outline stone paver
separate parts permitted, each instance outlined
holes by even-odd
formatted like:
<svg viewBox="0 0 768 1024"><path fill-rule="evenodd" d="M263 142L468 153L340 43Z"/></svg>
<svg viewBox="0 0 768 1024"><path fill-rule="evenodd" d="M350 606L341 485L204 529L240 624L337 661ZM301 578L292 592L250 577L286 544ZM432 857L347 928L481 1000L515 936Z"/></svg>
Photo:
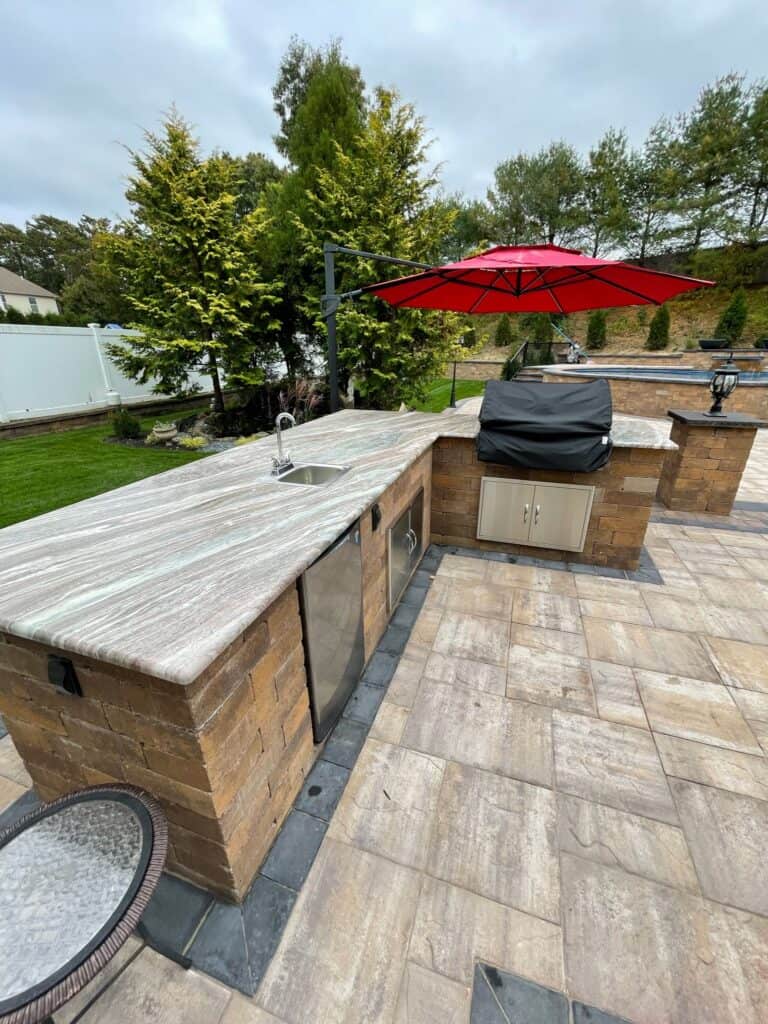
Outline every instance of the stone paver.
<svg viewBox="0 0 768 1024"><path fill-rule="evenodd" d="M357 1024L361 1021L386 1021L395 1012L406 956L406 952L419 894L419 875L410 869L328 837L325 841L289 921L281 943L255 999L259 1005L288 1024L322 1021L326 1024Z"/></svg>
<svg viewBox="0 0 768 1024"><path fill-rule="evenodd" d="M514 621L525 625L556 630L561 632L582 633L581 614L578 600L558 593L547 593L525 590L517 590L515 596L512 617Z"/></svg>
<svg viewBox="0 0 768 1024"><path fill-rule="evenodd" d="M589 664L599 718L616 723L641 728L648 728L645 712L639 695L633 670L626 666L592 660Z"/></svg>
<svg viewBox="0 0 768 1024"><path fill-rule="evenodd" d="M652 730L743 752L760 754L760 748L734 700L725 686L661 673L636 671L636 678L650 725Z"/></svg>
<svg viewBox="0 0 768 1024"><path fill-rule="evenodd" d="M508 697L591 715L596 713L589 662L584 658L514 644L510 646L507 676L506 693Z"/></svg>
<svg viewBox="0 0 768 1024"><path fill-rule="evenodd" d="M470 988L415 963L407 963L404 973L393 1024L466 1024L470 1002Z"/></svg>
<svg viewBox="0 0 768 1024"><path fill-rule="evenodd" d="M24 789L31 787L32 781L25 767L22 759L14 747L11 737L7 735L0 739L0 777L10 780Z"/></svg>
<svg viewBox="0 0 768 1024"><path fill-rule="evenodd" d="M768 694L768 647L739 641L708 637L704 641L712 661L718 671L723 682L733 687L759 691Z"/></svg>
<svg viewBox="0 0 768 1024"><path fill-rule="evenodd" d="M231 997L231 992L227 987L194 970L185 971L181 966L146 947L111 984L104 988L97 1001L78 1020L84 1024L146 1024L151 1021L160 1024L218 1024Z"/></svg>
<svg viewBox="0 0 768 1024"><path fill-rule="evenodd" d="M447 684L464 686L485 692L503 695L506 691L506 675L504 667L462 658L456 658L433 652L428 658L423 669L423 675L427 678Z"/></svg>
<svg viewBox="0 0 768 1024"><path fill-rule="evenodd" d="M428 874L518 909L559 923L559 870L555 838L556 802L551 790L451 762L446 768L428 863Z"/></svg>
<svg viewBox="0 0 768 1024"><path fill-rule="evenodd" d="M698 638L670 630L653 628L621 622L584 618L583 622L590 658L612 662L635 668L674 673L713 682L719 681L717 674Z"/></svg>
<svg viewBox="0 0 768 1024"><path fill-rule="evenodd" d="M766 854L766 837L768 833L768 803L754 798L680 780L672 780L671 785L682 823L699 877L704 895L723 903L768 916L768 858Z"/></svg>
<svg viewBox="0 0 768 1024"><path fill-rule="evenodd" d="M475 960L480 959L512 972L561 990L563 982L562 934L559 926L438 880L427 877L423 883L410 944L410 959L428 968L467 985L471 984Z"/></svg>
<svg viewBox="0 0 768 1024"><path fill-rule="evenodd" d="M639 1024L703 1024L704 1020L730 1024L762 1024L768 1011L768 991L765 984L765 965L768 961L768 920L740 913L612 867L564 854L562 858L563 910L567 980L571 997L600 1007Z"/></svg>
<svg viewBox="0 0 768 1024"><path fill-rule="evenodd" d="M513 643L549 651L553 651L578 657L587 657L586 641L582 633L562 632L558 630L526 625L512 621L510 638Z"/></svg>
<svg viewBox="0 0 768 1024"><path fill-rule="evenodd" d="M370 738L361 752L356 769L352 774L331 821L329 836L412 867L423 869L426 863L428 844L444 771L444 762L437 758Z"/></svg>
<svg viewBox="0 0 768 1024"><path fill-rule="evenodd" d="M509 623L501 620L451 612L447 612L443 615L434 644L434 650L446 655L471 659L498 665L505 665L509 632Z"/></svg>
<svg viewBox="0 0 768 1024"><path fill-rule="evenodd" d="M553 714L553 736L557 787L561 791L626 811L677 824L677 815L653 740L646 731L555 710Z"/></svg>
<svg viewBox="0 0 768 1024"><path fill-rule="evenodd" d="M397 704L391 703L385 700L382 703L369 733L370 738L381 740L388 743L399 744L408 716L408 709Z"/></svg>
<svg viewBox="0 0 768 1024"><path fill-rule="evenodd" d="M503 697L424 679L402 736L403 745L422 752L542 785L550 785L552 780L551 710L537 705L511 701Z"/></svg>
<svg viewBox="0 0 768 1024"><path fill-rule="evenodd" d="M752 755L661 734L656 734L656 742L665 772L669 776L676 777L768 801L768 761L765 757Z"/></svg>
<svg viewBox="0 0 768 1024"><path fill-rule="evenodd" d="M678 828L649 818L631 814L585 800L560 794L558 798L558 844L561 851L611 866L619 867L628 872L695 893L700 891L683 832Z"/></svg>

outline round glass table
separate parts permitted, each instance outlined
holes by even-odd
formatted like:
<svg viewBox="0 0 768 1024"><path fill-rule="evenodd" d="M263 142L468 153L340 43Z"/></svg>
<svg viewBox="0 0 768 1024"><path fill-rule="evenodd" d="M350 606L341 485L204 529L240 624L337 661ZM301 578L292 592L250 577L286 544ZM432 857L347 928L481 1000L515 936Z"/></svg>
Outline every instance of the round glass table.
<svg viewBox="0 0 768 1024"><path fill-rule="evenodd" d="M148 794L131 786L107 785L80 791L38 808L0 836L0 1021L4 1024L34 1024L50 1016L98 973L132 933L158 883L167 852L167 823L159 806Z"/></svg>

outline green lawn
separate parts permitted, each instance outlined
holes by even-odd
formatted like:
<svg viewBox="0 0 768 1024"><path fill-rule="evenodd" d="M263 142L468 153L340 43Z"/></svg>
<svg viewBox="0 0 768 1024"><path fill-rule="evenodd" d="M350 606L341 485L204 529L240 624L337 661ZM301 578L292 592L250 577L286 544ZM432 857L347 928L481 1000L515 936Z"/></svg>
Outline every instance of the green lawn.
<svg viewBox="0 0 768 1024"><path fill-rule="evenodd" d="M201 453L159 449L132 448L104 443L103 439L111 433L110 427L105 424L95 427L81 428L31 437L0 441L0 528L24 520L180 465L206 457ZM148 431L158 419L175 419L174 414L141 420ZM196 410L185 410L184 417Z"/></svg>
<svg viewBox="0 0 768 1024"><path fill-rule="evenodd" d="M414 404L414 408L420 411L439 413L448 407L450 401L451 379L444 378L436 381L431 387L425 400ZM481 381L456 381L456 401L483 394L485 382Z"/></svg>

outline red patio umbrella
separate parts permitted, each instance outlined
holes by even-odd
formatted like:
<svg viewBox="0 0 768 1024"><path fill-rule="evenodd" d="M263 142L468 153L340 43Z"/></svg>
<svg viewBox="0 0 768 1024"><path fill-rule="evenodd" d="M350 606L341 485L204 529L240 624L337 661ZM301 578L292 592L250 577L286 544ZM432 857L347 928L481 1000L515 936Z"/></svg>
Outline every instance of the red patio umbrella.
<svg viewBox="0 0 768 1024"><path fill-rule="evenodd" d="M539 312L557 314L600 308L644 304L660 304L680 293L701 287L712 286L714 282L652 270L622 262L588 257L576 250L550 245L533 246L497 246L479 255L400 278L364 287L361 292L374 294L394 305L481 314Z"/></svg>

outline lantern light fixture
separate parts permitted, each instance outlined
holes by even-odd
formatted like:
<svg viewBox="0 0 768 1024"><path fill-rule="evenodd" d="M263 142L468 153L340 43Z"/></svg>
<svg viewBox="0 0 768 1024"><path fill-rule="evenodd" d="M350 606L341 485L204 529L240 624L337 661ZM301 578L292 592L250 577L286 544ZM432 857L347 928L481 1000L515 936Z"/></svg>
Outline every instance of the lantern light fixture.
<svg viewBox="0 0 768 1024"><path fill-rule="evenodd" d="M727 414L722 412L722 402L731 395L738 383L739 377L739 371L733 360L733 353L731 352L727 361L724 365L714 372L710 381L709 387L714 400L709 412L704 414L713 417L723 417Z"/></svg>

